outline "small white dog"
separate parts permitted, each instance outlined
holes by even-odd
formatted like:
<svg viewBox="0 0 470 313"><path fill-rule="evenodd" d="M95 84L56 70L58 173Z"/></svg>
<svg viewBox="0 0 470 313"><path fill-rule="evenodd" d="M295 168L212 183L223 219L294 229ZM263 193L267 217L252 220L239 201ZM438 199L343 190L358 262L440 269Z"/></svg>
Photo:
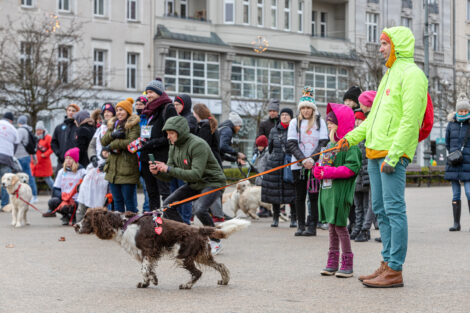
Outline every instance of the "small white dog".
<svg viewBox="0 0 470 313"><path fill-rule="evenodd" d="M16 174L20 180L20 182L25 184L29 184L29 178L28 174L21 172L20 173L16 173Z"/></svg>
<svg viewBox="0 0 470 313"><path fill-rule="evenodd" d="M24 201L20 200L20 197L26 201L30 202L32 198L32 191L29 185L25 183L23 183L18 175L10 173L6 173L1 179L2 185L7 191L10 196L10 202L12 214L12 221L11 225L17 227L21 227L29 224L27 221L27 212L29 207Z"/></svg>
<svg viewBox="0 0 470 313"><path fill-rule="evenodd" d="M272 204L265 203L261 201L261 186L252 186L249 181L244 181L237 184L236 189L231 196L231 204L234 211L234 215L236 216L239 209L247 215L254 219L259 219L256 213L258 208L262 206L272 212Z"/></svg>

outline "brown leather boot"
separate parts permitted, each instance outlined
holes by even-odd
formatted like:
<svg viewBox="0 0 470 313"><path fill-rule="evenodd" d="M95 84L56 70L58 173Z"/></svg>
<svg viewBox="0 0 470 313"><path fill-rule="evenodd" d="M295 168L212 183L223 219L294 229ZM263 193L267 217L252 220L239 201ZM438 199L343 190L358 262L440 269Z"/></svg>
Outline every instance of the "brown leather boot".
<svg viewBox="0 0 470 313"><path fill-rule="evenodd" d="M369 275L363 275L358 278L361 282L365 280L369 280L373 279L377 277L381 274L387 269L388 269L388 263L384 261L381 261L381 264L379 268L373 273Z"/></svg>
<svg viewBox="0 0 470 313"><path fill-rule="evenodd" d="M392 269L388 267L387 270L382 273L382 274L375 278L370 280L365 280L364 279L363 284L368 287L379 288L385 288L402 287L404 286L403 282L402 271L395 271Z"/></svg>

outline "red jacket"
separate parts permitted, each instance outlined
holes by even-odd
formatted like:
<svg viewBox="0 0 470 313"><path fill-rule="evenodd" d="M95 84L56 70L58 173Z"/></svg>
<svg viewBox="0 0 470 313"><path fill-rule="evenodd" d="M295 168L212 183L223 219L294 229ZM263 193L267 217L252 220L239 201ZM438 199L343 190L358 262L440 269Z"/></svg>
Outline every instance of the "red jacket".
<svg viewBox="0 0 470 313"><path fill-rule="evenodd" d="M51 146L51 142L52 138L50 135L46 135L44 138L39 140L36 153L37 163L35 166L33 162L31 162L32 175L35 177L47 177L52 176L53 172L51 163L50 156L53 152ZM44 157L41 156L44 155Z"/></svg>

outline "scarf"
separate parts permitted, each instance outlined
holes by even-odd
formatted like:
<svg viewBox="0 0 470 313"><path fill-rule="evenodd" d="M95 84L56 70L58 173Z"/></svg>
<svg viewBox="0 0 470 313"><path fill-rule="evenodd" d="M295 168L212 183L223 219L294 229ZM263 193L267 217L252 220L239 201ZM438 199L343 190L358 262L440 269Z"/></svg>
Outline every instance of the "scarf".
<svg viewBox="0 0 470 313"><path fill-rule="evenodd" d="M152 116L159 107L168 103L172 103L171 99L170 99L166 93L163 93L160 97L152 101L153 102L148 102L142 112L142 114L146 115L147 116Z"/></svg>
<svg viewBox="0 0 470 313"><path fill-rule="evenodd" d="M465 115L459 115L457 112L456 115L456 121L459 122L463 122L467 121L470 117L470 113L468 113Z"/></svg>
<svg viewBox="0 0 470 313"><path fill-rule="evenodd" d="M285 124L281 122L280 121L281 126L285 129L287 129L289 125L290 124Z"/></svg>

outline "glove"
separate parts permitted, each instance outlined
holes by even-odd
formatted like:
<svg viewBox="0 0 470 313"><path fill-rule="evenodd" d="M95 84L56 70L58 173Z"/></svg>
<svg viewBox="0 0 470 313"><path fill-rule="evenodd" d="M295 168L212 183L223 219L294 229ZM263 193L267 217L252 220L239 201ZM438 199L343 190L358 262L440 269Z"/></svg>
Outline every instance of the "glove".
<svg viewBox="0 0 470 313"><path fill-rule="evenodd" d="M94 168L97 168L98 166L98 160L96 156L92 156L90 160L93 165Z"/></svg>
<svg viewBox="0 0 470 313"><path fill-rule="evenodd" d="M126 134L125 133L123 130L119 129L115 129L111 134L112 139L124 139Z"/></svg>
<svg viewBox="0 0 470 313"><path fill-rule="evenodd" d="M98 168L100 172L103 172L104 170L105 163L103 162Z"/></svg>
<svg viewBox="0 0 470 313"><path fill-rule="evenodd" d="M324 171L324 167L322 166L315 166L313 173L314 173L314 177L319 180L322 180L323 179Z"/></svg>
<svg viewBox="0 0 470 313"><path fill-rule="evenodd" d="M383 161L381 165L381 171L382 173L391 174L395 172L395 167L391 166L391 165L384 161Z"/></svg>
<svg viewBox="0 0 470 313"><path fill-rule="evenodd" d="M343 138L337 142L336 147L338 149L341 151L348 151L349 147L349 145L348 141L344 138Z"/></svg>

